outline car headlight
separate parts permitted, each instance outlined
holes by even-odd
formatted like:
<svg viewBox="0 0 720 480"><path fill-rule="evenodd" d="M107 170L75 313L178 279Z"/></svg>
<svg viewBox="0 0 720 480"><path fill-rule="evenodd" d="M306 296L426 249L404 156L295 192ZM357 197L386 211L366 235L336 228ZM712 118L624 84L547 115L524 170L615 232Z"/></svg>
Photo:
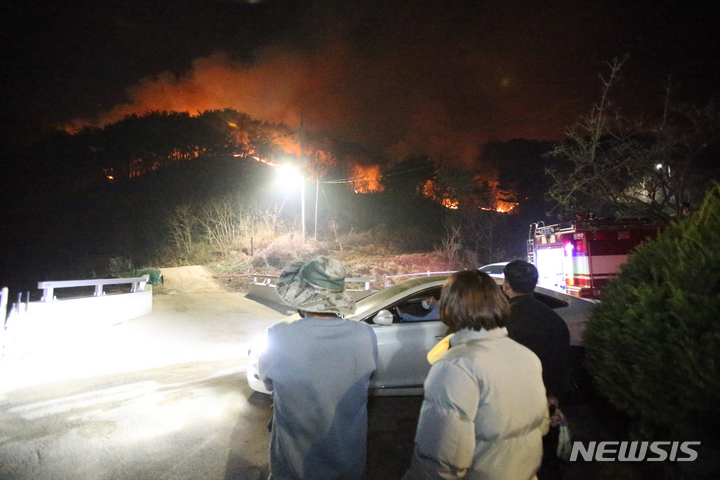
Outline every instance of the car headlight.
<svg viewBox="0 0 720 480"><path fill-rule="evenodd" d="M258 362L259 356L267 349L267 330L262 334L257 336L250 342L250 346L248 350L248 373L255 378L259 378L257 372Z"/></svg>

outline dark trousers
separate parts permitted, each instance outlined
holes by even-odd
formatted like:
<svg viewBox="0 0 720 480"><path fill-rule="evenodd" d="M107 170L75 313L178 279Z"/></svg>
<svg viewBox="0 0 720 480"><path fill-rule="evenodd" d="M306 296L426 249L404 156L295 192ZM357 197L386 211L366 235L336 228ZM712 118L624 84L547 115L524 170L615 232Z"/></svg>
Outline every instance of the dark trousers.
<svg viewBox="0 0 720 480"><path fill-rule="evenodd" d="M559 441L559 427L550 427L549 431L543 438L543 455L541 467L537 472L538 480L562 480L562 475L563 461L557 455L557 449Z"/></svg>

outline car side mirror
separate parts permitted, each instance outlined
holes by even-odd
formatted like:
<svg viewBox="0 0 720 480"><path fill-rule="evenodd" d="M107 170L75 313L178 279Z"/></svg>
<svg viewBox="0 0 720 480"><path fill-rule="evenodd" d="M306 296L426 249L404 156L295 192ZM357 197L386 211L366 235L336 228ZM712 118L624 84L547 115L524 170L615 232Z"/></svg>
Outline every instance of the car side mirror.
<svg viewBox="0 0 720 480"><path fill-rule="evenodd" d="M392 325L393 321L393 315L388 309L384 309L379 311L376 315L373 320L374 323L380 325Z"/></svg>

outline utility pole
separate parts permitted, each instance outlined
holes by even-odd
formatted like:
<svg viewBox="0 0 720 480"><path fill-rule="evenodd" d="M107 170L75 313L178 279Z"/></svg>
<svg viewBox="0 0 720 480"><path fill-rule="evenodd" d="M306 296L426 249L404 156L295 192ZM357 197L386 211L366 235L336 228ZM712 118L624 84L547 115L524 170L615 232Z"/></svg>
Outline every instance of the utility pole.
<svg viewBox="0 0 720 480"><path fill-rule="evenodd" d="M319 186L319 177L317 165L317 156L314 164L315 168L316 186L315 207L314 231L314 238L317 242L318 215L318 208Z"/></svg>
<svg viewBox="0 0 720 480"><path fill-rule="evenodd" d="M303 172L301 176L301 217L302 240L304 244L306 237L305 208L305 179L306 167L304 159L303 139L304 133L303 114L301 111L300 116L300 155L301 171Z"/></svg>

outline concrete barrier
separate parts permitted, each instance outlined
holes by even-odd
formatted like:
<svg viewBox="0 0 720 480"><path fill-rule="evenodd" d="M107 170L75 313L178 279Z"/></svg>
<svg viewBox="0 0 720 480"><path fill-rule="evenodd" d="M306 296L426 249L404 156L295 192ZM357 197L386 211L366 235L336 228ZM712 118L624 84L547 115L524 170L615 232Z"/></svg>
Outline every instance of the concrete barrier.
<svg viewBox="0 0 720 480"><path fill-rule="evenodd" d="M11 310L6 321L4 336L4 356L12 358L22 357L39 349L56 347L60 344L81 341L83 337L94 330L115 325L148 314L152 312L152 286L143 284L143 289L128 293L93 296L60 300L20 303ZM136 279L127 279L129 284Z"/></svg>

